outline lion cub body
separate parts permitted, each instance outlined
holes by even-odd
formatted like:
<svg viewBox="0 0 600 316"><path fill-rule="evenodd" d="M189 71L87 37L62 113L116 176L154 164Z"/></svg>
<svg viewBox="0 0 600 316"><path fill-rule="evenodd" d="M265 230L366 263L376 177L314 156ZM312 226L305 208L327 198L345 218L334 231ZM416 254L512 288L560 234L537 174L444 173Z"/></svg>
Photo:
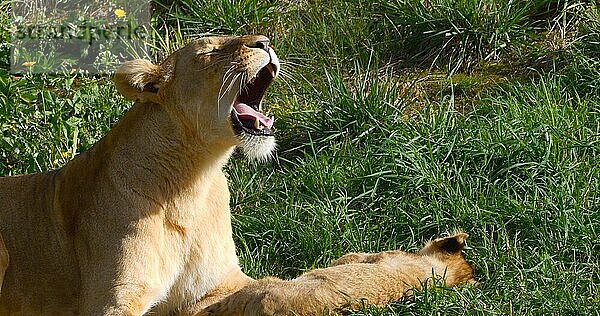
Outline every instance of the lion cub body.
<svg viewBox="0 0 600 316"><path fill-rule="evenodd" d="M274 278L267 278L255 281L223 300L206 308L203 315L218 316L266 316L270 315L291 316L306 316L336 314L348 309L359 309L364 306L371 305L381 306L400 299L410 294L411 289L430 285L433 278L440 279L447 287L466 282L475 284L472 267L465 261L461 251L468 234L460 233L453 236L437 239L428 244L417 254L400 251L388 251L374 254L356 253L348 254L333 262L330 267L307 272L295 279L287 281Z"/></svg>

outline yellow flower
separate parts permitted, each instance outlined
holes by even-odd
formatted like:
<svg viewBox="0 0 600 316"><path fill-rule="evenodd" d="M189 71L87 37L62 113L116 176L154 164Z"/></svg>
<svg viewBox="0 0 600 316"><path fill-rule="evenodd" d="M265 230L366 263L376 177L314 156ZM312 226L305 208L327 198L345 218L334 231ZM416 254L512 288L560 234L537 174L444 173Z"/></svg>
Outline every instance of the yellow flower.
<svg viewBox="0 0 600 316"><path fill-rule="evenodd" d="M27 62L23 62L22 65L22 66L29 67L30 67L36 64L36 62L34 61L25 61Z"/></svg>
<svg viewBox="0 0 600 316"><path fill-rule="evenodd" d="M125 11L121 9L116 9L115 11L114 9L114 13L117 17L122 18L126 16L126 11Z"/></svg>

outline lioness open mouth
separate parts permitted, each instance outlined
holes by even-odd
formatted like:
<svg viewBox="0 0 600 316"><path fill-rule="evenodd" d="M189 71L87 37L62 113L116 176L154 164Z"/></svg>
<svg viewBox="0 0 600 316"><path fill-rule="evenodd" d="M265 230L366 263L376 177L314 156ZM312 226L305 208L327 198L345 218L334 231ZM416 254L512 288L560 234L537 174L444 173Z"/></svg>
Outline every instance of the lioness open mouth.
<svg viewBox="0 0 600 316"><path fill-rule="evenodd" d="M231 119L234 130L237 134L246 133L259 136L273 136L272 125L273 127L273 120L261 113L261 103L267 89L276 76L277 67L274 63L269 63L258 72L257 75L241 88L233 103L233 108L231 112Z"/></svg>

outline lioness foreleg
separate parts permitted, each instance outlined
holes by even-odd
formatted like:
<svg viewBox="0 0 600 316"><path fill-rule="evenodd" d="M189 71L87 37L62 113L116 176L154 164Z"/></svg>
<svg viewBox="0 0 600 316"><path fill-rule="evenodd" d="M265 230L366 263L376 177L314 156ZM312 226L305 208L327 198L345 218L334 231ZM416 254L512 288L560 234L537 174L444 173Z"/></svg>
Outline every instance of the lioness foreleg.
<svg viewBox="0 0 600 316"><path fill-rule="evenodd" d="M124 284L116 287L109 291L98 290L96 297L92 298L87 296L85 305L82 309L82 315L124 316L140 316L146 314L156 301L160 294L157 288L152 288L142 285ZM108 295L102 295L102 293L108 293Z"/></svg>
<svg viewBox="0 0 600 316"><path fill-rule="evenodd" d="M255 281L240 270L236 270L227 276L227 277L218 287L190 306L182 309L177 315L179 316L198 315L196 316L206 315L203 311L205 308L222 300L253 282Z"/></svg>
<svg viewBox="0 0 600 316"><path fill-rule="evenodd" d="M97 245L94 249L103 249L90 259L80 260L81 268L81 305L79 310L81 315L126 316L140 316L149 312L151 308L163 299L168 290L167 276L174 275L175 264L161 264L161 258L152 252L161 248L152 244L148 234L132 233L128 236L136 236L124 238L120 246L121 251L114 251L113 245Z"/></svg>

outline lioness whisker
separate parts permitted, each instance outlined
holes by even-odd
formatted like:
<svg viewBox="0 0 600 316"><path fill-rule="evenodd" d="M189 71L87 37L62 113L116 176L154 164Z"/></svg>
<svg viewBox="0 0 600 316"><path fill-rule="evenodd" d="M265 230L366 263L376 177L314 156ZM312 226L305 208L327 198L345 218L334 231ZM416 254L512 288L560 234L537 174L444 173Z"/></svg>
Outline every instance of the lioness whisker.
<svg viewBox="0 0 600 316"><path fill-rule="evenodd" d="M244 73L237 73L230 81L230 82L227 88L224 93L224 95L231 91L231 90L235 83L243 74Z"/></svg>
<svg viewBox="0 0 600 316"><path fill-rule="evenodd" d="M220 94L221 94L219 99L225 95L230 91L232 86L238 78L240 75L240 73L236 73L232 71L223 79L223 82L221 87ZM224 92L222 89L227 82L227 86Z"/></svg>
<svg viewBox="0 0 600 316"><path fill-rule="evenodd" d="M289 80L293 82L297 82L296 78L290 73L284 70L280 70L279 73L280 77L285 80Z"/></svg>
<svg viewBox="0 0 600 316"><path fill-rule="evenodd" d="M225 79L224 77L222 84L220 88L217 105L217 113L221 112L220 106L220 102L222 98L230 92L235 83L240 77L243 73L237 72L239 73L234 73L233 71L229 71L234 67L232 66L228 71L229 73ZM222 90L225 83L226 82L230 82L229 83L225 91Z"/></svg>
<svg viewBox="0 0 600 316"><path fill-rule="evenodd" d="M216 101L220 101L224 94L223 92L223 88L231 75L234 74L233 71L235 67L235 65L231 65L226 71L223 76L222 81L218 94L218 100Z"/></svg>
<svg viewBox="0 0 600 316"><path fill-rule="evenodd" d="M290 66L305 67L305 65L291 61L280 61L280 64L283 66L289 67Z"/></svg>
<svg viewBox="0 0 600 316"><path fill-rule="evenodd" d="M247 82L248 76L246 73L242 73L242 76L239 82L239 89L237 90L242 91L243 87Z"/></svg>
<svg viewBox="0 0 600 316"><path fill-rule="evenodd" d="M219 89L219 91L217 95L217 114L220 113L221 113L220 102L223 97L226 94L224 93L223 92L223 88L227 80L235 66L233 65L231 65L225 72L222 79L221 85Z"/></svg>

